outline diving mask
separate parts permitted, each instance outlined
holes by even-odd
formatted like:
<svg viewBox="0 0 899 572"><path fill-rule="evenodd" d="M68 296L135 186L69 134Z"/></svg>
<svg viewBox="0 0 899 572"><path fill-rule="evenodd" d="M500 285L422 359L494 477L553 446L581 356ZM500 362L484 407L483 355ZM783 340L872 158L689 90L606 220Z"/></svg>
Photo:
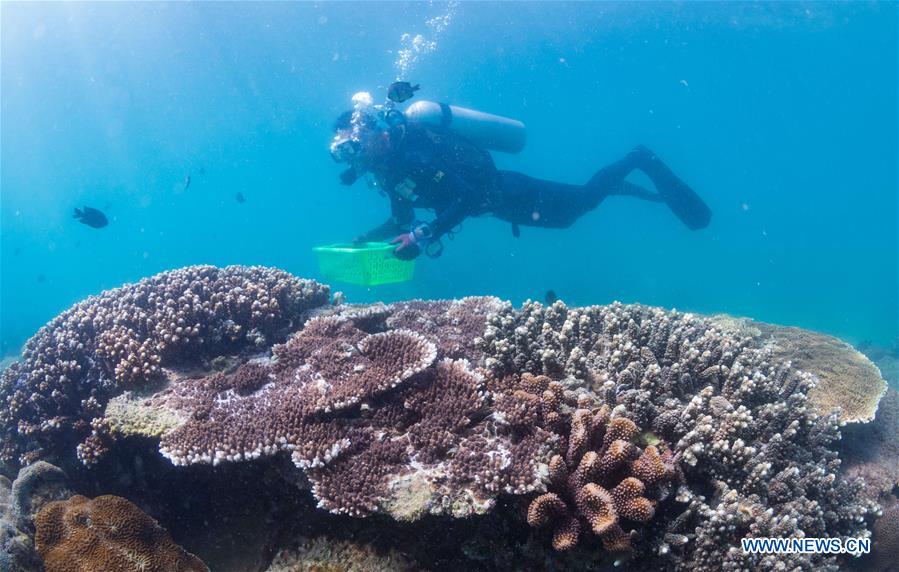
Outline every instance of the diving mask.
<svg viewBox="0 0 899 572"><path fill-rule="evenodd" d="M344 162L348 163L354 160L361 152L362 148L360 142L352 137L344 135L338 135L333 140L330 147L331 158L336 162Z"/></svg>

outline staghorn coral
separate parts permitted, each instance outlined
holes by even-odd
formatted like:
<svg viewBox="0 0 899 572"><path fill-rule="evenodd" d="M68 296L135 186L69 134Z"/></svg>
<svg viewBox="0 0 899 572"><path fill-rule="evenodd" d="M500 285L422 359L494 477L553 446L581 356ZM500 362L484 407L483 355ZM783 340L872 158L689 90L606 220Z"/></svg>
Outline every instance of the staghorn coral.
<svg viewBox="0 0 899 572"><path fill-rule="evenodd" d="M496 377L522 371L570 379L613 408L613 416L627 416L643 431L650 431L670 445L684 473L684 481L666 515L653 519L650 532L655 553L678 566L692 570L739 570L757 563L738 549L741 536L867 536L865 524L876 507L860 497L860 485L839 476L840 461L835 446L840 435L838 413L820 414L809 403L808 393L818 378L777 359L770 348L706 318L636 305L622 305L570 308L559 302L550 306L529 302L516 312L508 305L492 317L483 337L477 342L486 354L485 364ZM798 555L797 566L834 565L834 557ZM729 526L715 526L716 519L723 519Z"/></svg>
<svg viewBox="0 0 899 572"><path fill-rule="evenodd" d="M261 267L229 267L195 266L167 272L89 298L57 316L26 343L21 360L4 371L0 383L0 439L0 458L24 463L44 455L44 446L52 453L71 430L81 438L89 431L91 419L100 415L107 400L126 389L137 388L163 375L161 368L278 341L308 309L327 303L329 289L312 281L298 279L282 271ZM95 440L87 444L84 459L94 459L99 444Z"/></svg>
<svg viewBox="0 0 899 572"><path fill-rule="evenodd" d="M111 572L130 572L136 570L162 572L208 572L208 568L195 556L185 551L173 542L169 534L154 520L126 499L110 495L104 495L91 500L78 494L65 501L56 501L45 506L37 515L35 541L37 551L43 559L46 572L93 572L100 570Z"/></svg>

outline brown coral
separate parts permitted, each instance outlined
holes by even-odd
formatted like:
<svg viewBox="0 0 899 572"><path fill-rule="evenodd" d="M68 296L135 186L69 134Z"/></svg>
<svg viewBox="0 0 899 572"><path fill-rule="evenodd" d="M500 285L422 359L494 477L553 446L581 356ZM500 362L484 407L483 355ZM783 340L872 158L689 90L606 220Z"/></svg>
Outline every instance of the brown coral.
<svg viewBox="0 0 899 572"><path fill-rule="evenodd" d="M893 498L884 510L883 514L874 525L872 549L874 564L874 569L878 572L886 572L894 569L899 559L899 501Z"/></svg>
<svg viewBox="0 0 899 572"><path fill-rule="evenodd" d="M502 307L499 298L486 297L467 297L455 300L443 300L429 301L417 300L394 303L389 306L390 314L386 321L388 327L411 329L439 341L438 349L442 357L457 359L466 359L477 362L482 356L475 343L476 339L484 333L489 315Z"/></svg>
<svg viewBox="0 0 899 572"><path fill-rule="evenodd" d="M577 544L581 529L585 527L602 538L604 547L612 552L630 549L630 537L623 527L627 523L647 523L654 515L656 502L647 496L657 497L659 492L647 490L648 486L654 489L673 483L676 475L674 464L668 453L661 455L656 447L649 446L641 452L631 441L637 433L637 426L627 418L609 419L609 407L603 406L597 410L577 409L572 413L565 454L554 456L549 465L550 491L534 499L529 506L527 520L532 527L553 526L553 547L558 550L568 550Z"/></svg>
<svg viewBox="0 0 899 572"><path fill-rule="evenodd" d="M432 341L405 328L367 333L355 325L353 313L324 315L313 318L287 342L274 348L272 359L256 359L229 372L182 380L126 409L161 412L180 421L162 430L159 450L175 464L234 462L289 452L295 465L306 473L321 508L337 513L361 516L380 510L398 480L420 475L419 482L433 483L434 497L463 496L466 503L485 511L498 493L524 494L538 489L554 438L535 423L515 427L492 407L492 395L481 372L466 360L434 359L439 340ZM448 504L432 508L437 512L459 509ZM370 313L360 313L366 327L372 327ZM117 418L110 424L119 428L123 421Z"/></svg>
<svg viewBox="0 0 899 572"><path fill-rule="evenodd" d="M362 431L354 429L341 419L325 420L321 415L350 407L365 399L371 399L409 379L431 365L436 353L433 345L416 333L402 330L367 335L340 318L327 317L311 319L302 331L274 351L279 360L271 364L245 364L228 376L220 374L180 383L165 400L175 408L190 411L189 421L163 438L159 450L176 464L209 463L273 455L279 451L291 451L294 463L301 467L313 467L326 464L352 443L362 438Z"/></svg>
<svg viewBox="0 0 899 572"><path fill-rule="evenodd" d="M154 520L129 501L120 497L105 495L91 500L77 494L66 501L56 501L45 506L37 515L35 541L37 552L43 558L46 572L95 572L101 570L108 572L208 572L208 568L195 556L185 551L173 542L169 534Z"/></svg>

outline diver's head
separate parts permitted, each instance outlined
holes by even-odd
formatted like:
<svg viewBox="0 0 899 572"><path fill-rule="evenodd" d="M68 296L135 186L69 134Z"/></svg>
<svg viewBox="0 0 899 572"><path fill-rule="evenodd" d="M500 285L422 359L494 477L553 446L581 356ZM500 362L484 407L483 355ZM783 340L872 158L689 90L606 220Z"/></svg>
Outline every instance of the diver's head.
<svg viewBox="0 0 899 572"><path fill-rule="evenodd" d="M354 108L340 115L335 124L335 135L329 148L334 161L347 163L360 175L390 151L392 139L404 117L399 111L373 104L369 93L361 92L353 96Z"/></svg>
<svg viewBox="0 0 899 572"><path fill-rule="evenodd" d="M370 118L363 116L352 119L355 112L351 111L343 114L338 120L333 138L330 147L331 156L336 162L346 163L360 171L366 169L389 151L390 136L389 131L380 127L377 122Z"/></svg>

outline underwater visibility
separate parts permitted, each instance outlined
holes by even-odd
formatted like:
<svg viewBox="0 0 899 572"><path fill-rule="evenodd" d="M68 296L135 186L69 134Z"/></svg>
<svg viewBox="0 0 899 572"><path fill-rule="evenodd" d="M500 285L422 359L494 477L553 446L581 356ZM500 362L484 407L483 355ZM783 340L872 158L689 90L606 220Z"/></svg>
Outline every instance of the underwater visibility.
<svg viewBox="0 0 899 572"><path fill-rule="evenodd" d="M0 15L0 572L576 571L899 571L899 4L892 2L87 2L43 3L3 1Z"/></svg>

